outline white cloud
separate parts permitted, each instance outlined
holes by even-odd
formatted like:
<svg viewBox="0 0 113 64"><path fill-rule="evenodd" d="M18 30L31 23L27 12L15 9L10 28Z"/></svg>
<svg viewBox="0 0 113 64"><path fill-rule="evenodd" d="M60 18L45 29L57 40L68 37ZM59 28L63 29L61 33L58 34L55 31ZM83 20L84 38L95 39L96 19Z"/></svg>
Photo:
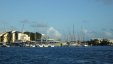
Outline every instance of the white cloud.
<svg viewBox="0 0 113 64"><path fill-rule="evenodd" d="M84 36L85 36L86 39L90 38L88 39L97 38L99 37L99 33L98 32L86 29L83 29L82 31Z"/></svg>
<svg viewBox="0 0 113 64"><path fill-rule="evenodd" d="M87 29L83 29L83 33L88 33L88 30Z"/></svg>
<svg viewBox="0 0 113 64"><path fill-rule="evenodd" d="M110 32L104 32L105 36L110 37L112 37L113 34Z"/></svg>
<svg viewBox="0 0 113 64"><path fill-rule="evenodd" d="M62 36L60 32L53 27L49 27L47 31L47 35L51 38L58 39L62 37L60 36Z"/></svg>
<svg viewBox="0 0 113 64"><path fill-rule="evenodd" d="M113 4L113 0L96 0L96 1L101 3L105 5L109 5Z"/></svg>

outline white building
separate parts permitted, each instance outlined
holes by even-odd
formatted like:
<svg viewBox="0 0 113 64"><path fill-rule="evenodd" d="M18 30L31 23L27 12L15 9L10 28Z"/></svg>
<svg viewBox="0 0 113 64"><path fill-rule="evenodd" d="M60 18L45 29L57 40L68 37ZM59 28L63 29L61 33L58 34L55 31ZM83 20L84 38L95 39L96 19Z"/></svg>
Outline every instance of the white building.
<svg viewBox="0 0 113 64"><path fill-rule="evenodd" d="M22 33L18 33L18 40L22 41L23 42L30 41L30 37L26 34Z"/></svg>
<svg viewBox="0 0 113 64"><path fill-rule="evenodd" d="M21 32L15 31L9 31L11 32L6 32L0 35L0 38L1 42L16 42L20 41L23 42L30 41L30 37L28 35Z"/></svg>

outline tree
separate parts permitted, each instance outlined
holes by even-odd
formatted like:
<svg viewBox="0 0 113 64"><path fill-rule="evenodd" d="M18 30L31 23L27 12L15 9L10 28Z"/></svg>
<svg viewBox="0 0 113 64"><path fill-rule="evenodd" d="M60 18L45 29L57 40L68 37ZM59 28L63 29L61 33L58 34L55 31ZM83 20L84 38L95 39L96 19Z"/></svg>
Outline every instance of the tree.
<svg viewBox="0 0 113 64"><path fill-rule="evenodd" d="M40 33L36 32L37 33L29 32L24 32L24 34L28 34L26 35L30 36L30 40L34 41L38 39L42 39L41 38L42 35Z"/></svg>
<svg viewBox="0 0 113 64"><path fill-rule="evenodd" d="M108 39L103 39L100 44L101 45L109 45L110 43Z"/></svg>
<svg viewBox="0 0 113 64"><path fill-rule="evenodd" d="M7 39L8 41L6 42L11 43L12 41L12 36L11 32L8 32Z"/></svg>
<svg viewBox="0 0 113 64"><path fill-rule="evenodd" d="M99 40L97 39L92 39L94 40L90 40L89 43L93 45L99 45Z"/></svg>

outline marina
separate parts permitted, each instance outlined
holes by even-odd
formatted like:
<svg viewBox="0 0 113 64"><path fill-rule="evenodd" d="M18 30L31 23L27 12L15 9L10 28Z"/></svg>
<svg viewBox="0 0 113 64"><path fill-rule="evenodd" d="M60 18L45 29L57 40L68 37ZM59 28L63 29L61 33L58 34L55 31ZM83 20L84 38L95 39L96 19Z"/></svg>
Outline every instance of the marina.
<svg viewBox="0 0 113 64"><path fill-rule="evenodd" d="M113 0L0 0L0 64L113 64Z"/></svg>

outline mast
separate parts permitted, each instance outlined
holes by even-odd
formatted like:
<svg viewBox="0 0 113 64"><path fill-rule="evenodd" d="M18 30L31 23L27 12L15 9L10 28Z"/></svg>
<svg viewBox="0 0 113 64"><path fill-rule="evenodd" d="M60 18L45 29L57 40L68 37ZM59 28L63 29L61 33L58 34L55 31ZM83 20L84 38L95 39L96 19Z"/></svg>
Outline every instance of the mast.
<svg viewBox="0 0 113 64"><path fill-rule="evenodd" d="M73 41L75 41L75 37L74 28L74 23L73 26L73 36L72 34L73 38Z"/></svg>
<svg viewBox="0 0 113 64"><path fill-rule="evenodd" d="M22 34L24 31L24 25L23 23L22 30Z"/></svg>
<svg viewBox="0 0 113 64"><path fill-rule="evenodd" d="M75 27L73 23L73 36L72 34L73 38L73 41L76 41L77 44L77 36L75 32Z"/></svg>

